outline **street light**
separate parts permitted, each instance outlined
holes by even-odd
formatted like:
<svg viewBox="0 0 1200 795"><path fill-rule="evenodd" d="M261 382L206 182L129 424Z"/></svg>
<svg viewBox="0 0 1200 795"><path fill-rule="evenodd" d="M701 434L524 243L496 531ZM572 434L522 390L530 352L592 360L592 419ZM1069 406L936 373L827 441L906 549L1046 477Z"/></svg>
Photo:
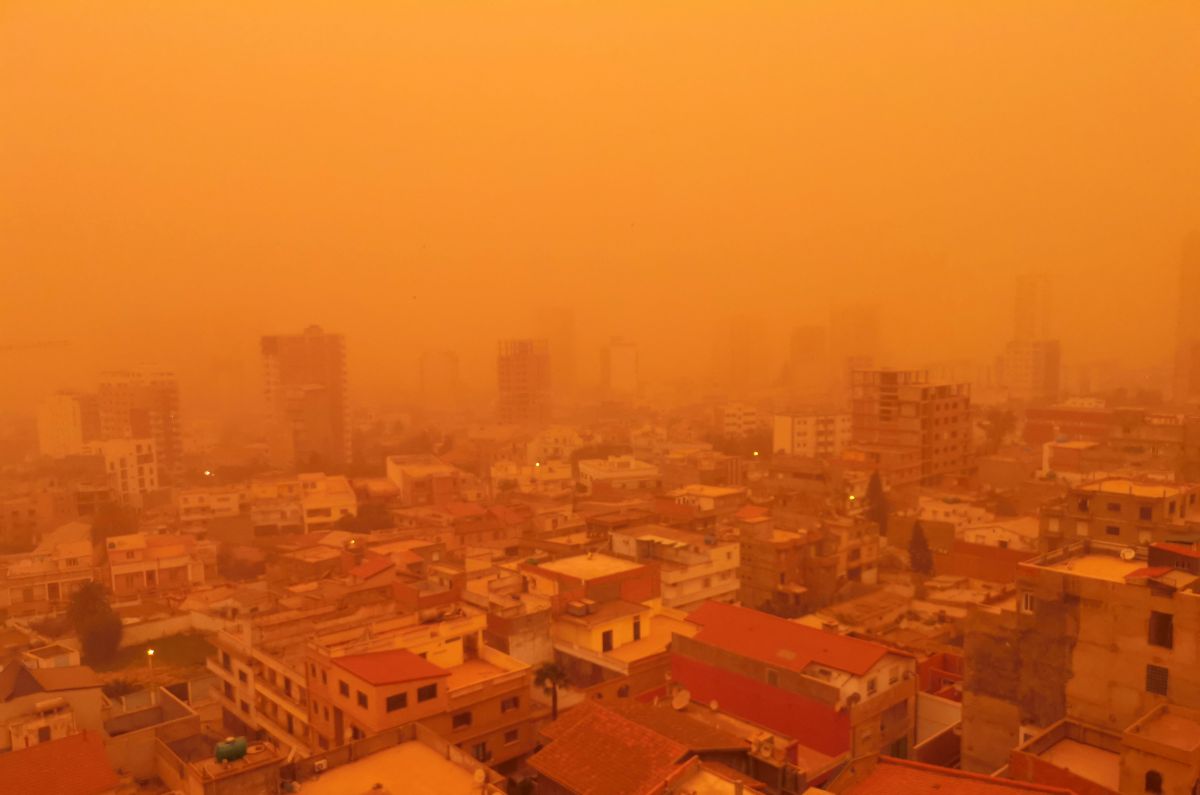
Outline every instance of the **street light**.
<svg viewBox="0 0 1200 795"><path fill-rule="evenodd" d="M153 664L155 652L154 648L147 648L146 652L149 670L149 671L151 701L152 705L155 701L154 683Z"/></svg>

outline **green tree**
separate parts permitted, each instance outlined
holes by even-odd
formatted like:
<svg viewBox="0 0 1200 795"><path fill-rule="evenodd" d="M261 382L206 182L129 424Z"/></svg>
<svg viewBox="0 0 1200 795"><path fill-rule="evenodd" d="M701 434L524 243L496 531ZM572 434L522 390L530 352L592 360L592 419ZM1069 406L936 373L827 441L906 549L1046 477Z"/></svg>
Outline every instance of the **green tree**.
<svg viewBox="0 0 1200 795"><path fill-rule="evenodd" d="M123 627L119 617L110 605L107 592L100 583L88 582L72 595L67 610L67 617L81 641L84 662L90 665L107 663L115 657L119 648Z"/></svg>
<svg viewBox="0 0 1200 795"><path fill-rule="evenodd" d="M909 550L911 567L914 571L922 574L929 575L933 573L933 557L921 522L915 521L912 527L909 545Z"/></svg>
<svg viewBox="0 0 1200 795"><path fill-rule="evenodd" d="M554 662L542 664L535 672L534 684L549 692L551 696L552 720L556 720L558 716L558 688L567 683L567 676L565 671Z"/></svg>
<svg viewBox="0 0 1200 795"><path fill-rule="evenodd" d="M874 471L871 476L865 495L865 511L867 518L874 522L878 525L881 537L887 535L889 511L888 501L878 471Z"/></svg>

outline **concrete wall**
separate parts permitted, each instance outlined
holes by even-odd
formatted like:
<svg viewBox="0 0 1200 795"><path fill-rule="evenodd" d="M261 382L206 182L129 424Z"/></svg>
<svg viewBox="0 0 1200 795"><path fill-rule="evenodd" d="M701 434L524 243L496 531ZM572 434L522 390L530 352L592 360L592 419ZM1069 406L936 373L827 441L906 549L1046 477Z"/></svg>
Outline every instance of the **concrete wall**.
<svg viewBox="0 0 1200 795"><path fill-rule="evenodd" d="M195 611L184 614L127 625L123 629L121 644L122 648L149 642L164 637L187 632L215 632L225 628L225 621Z"/></svg>

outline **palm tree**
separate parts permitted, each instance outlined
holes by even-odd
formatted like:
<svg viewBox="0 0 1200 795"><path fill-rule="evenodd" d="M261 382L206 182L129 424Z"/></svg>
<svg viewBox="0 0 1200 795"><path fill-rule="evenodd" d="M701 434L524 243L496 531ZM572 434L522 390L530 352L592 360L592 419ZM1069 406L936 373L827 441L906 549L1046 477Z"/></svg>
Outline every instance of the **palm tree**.
<svg viewBox="0 0 1200 795"><path fill-rule="evenodd" d="M558 688L568 682L566 672L556 663L550 662L542 665L535 671L534 683L551 693L552 720L556 720L558 716Z"/></svg>

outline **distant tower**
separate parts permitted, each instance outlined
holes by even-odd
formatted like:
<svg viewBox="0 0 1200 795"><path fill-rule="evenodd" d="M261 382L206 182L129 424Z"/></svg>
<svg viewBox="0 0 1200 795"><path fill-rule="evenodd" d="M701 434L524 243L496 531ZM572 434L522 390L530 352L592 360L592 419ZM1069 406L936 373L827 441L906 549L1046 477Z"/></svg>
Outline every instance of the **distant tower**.
<svg viewBox="0 0 1200 795"><path fill-rule="evenodd" d="M1194 231L1185 239L1180 266L1180 283L1178 307L1176 351L1173 397L1177 403L1190 403L1200 401L1200 231Z"/></svg>
<svg viewBox="0 0 1200 795"><path fill-rule="evenodd" d="M497 373L499 390L498 419L506 423L536 423L548 420L550 412L551 371L552 361L547 340L540 339L520 339L500 342Z"/></svg>
<svg viewBox="0 0 1200 795"><path fill-rule="evenodd" d="M631 397L637 394L640 385L638 350L634 343L618 338L613 338L604 350L603 371L605 389L611 397Z"/></svg>
<svg viewBox="0 0 1200 795"><path fill-rule="evenodd" d="M457 354L452 351L426 351L420 357L420 377L421 403L426 409L449 410L457 406L460 397L459 360Z"/></svg>
<svg viewBox="0 0 1200 795"><path fill-rule="evenodd" d="M59 458L81 454L86 444L100 438L100 426L98 402L95 395L62 392L43 399L38 406L37 417L37 427L40 453L45 456Z"/></svg>
<svg viewBox="0 0 1200 795"><path fill-rule="evenodd" d="M550 386L553 393L561 398L572 396L576 387L576 364L575 321L573 312L570 308L548 307L539 311L536 316L537 328L536 335L546 342L550 363Z"/></svg>
<svg viewBox="0 0 1200 795"><path fill-rule="evenodd" d="M1018 276L1016 283L1014 322L1014 339L1019 341L1046 340L1050 338L1051 300L1050 280L1046 273L1027 273Z"/></svg>
<svg viewBox="0 0 1200 795"><path fill-rule="evenodd" d="M126 439L153 439L159 485L170 485L178 480L182 474L182 426L180 416L180 393L178 381L174 373L150 370L134 370L102 373L97 393L97 403L100 438L105 440Z"/></svg>
<svg viewBox="0 0 1200 795"><path fill-rule="evenodd" d="M830 359L832 385L836 394L844 398L848 396L852 373L857 370L869 370L879 366L881 357L881 334L880 314L878 306L870 304L857 304L831 311L828 348Z"/></svg>
<svg viewBox="0 0 1200 795"><path fill-rule="evenodd" d="M787 372L789 385L800 398L807 400L813 400L829 391L829 375L826 328L818 325L797 326L793 331L790 340Z"/></svg>
<svg viewBox="0 0 1200 795"><path fill-rule="evenodd" d="M307 471L337 470L345 466L350 457L345 341L342 335L325 333L319 326L309 326L302 334L264 336L261 340L267 403L271 415L270 450L272 465L282 468Z"/></svg>

